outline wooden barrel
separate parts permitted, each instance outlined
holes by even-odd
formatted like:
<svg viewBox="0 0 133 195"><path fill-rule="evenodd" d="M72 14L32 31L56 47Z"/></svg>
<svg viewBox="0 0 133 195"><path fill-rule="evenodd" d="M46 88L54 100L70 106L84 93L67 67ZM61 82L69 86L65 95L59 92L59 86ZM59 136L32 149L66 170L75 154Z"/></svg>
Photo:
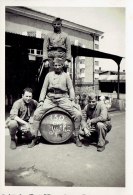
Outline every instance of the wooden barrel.
<svg viewBox="0 0 133 195"><path fill-rule="evenodd" d="M42 119L40 126L40 132L44 139L51 143L62 143L68 140L72 135L74 130L74 126L73 121L69 113L62 109L58 107L54 107L56 108L51 109L45 113L44 117Z"/></svg>

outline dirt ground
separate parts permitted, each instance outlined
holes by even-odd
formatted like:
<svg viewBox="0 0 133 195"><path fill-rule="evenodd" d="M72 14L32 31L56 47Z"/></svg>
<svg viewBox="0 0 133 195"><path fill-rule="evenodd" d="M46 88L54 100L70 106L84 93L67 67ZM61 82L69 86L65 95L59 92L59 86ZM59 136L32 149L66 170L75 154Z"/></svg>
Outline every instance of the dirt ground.
<svg viewBox="0 0 133 195"><path fill-rule="evenodd" d="M125 112L111 112L113 129L108 134L106 138L106 149L102 152L97 152L96 143L89 145L87 141L80 148L76 146L71 139L67 143L57 145L44 142L40 143L33 148L29 149L27 145L23 145L19 146L16 150L11 150L9 147L10 143L10 139L9 135L6 129L5 150L5 185L8 186L56 186L91 187L125 187Z"/></svg>

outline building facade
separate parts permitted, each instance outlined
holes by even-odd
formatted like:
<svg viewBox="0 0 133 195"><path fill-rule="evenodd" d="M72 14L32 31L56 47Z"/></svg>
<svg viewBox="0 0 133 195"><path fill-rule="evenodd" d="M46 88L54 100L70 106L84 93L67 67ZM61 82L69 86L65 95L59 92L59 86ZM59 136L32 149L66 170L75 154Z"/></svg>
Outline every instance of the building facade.
<svg viewBox="0 0 133 195"><path fill-rule="evenodd" d="M43 42L45 35L46 34L53 30L52 26L52 22L55 17L50 15L45 14L25 7L20 7L14 6L12 7L6 7L6 19L5 23L6 37L6 44L5 42L6 50L6 103L11 104L14 99L18 98L21 92L24 87L29 86L34 88L37 87L37 76L41 63L42 56ZM75 77L75 93L87 93L91 88L98 90L99 86L98 85L99 72L98 74L99 66L98 59L87 57L81 56L76 58ZM68 33L72 44L91 49L99 49L99 38L103 33L103 32L80 25L63 19L63 25L62 30L67 33ZM71 77L73 77L73 58L72 62L68 71Z"/></svg>

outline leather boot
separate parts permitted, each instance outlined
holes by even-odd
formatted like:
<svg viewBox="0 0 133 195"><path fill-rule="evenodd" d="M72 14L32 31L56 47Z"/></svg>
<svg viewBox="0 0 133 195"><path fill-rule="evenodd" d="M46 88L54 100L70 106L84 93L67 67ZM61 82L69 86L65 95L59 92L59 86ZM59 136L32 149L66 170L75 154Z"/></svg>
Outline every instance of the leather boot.
<svg viewBox="0 0 133 195"><path fill-rule="evenodd" d="M77 147L82 147L82 143L79 138L80 137L77 137L75 138L76 144Z"/></svg>
<svg viewBox="0 0 133 195"><path fill-rule="evenodd" d="M103 152L101 151L105 150L105 145L103 146L98 146L97 149L98 152Z"/></svg>
<svg viewBox="0 0 133 195"><path fill-rule="evenodd" d="M36 145L37 137L35 137L31 140L33 141L29 144L28 143L28 148L31 148L35 146Z"/></svg>
<svg viewBox="0 0 133 195"><path fill-rule="evenodd" d="M22 144L23 142L22 135L22 131L18 131L16 134L17 138L17 144Z"/></svg>
<svg viewBox="0 0 133 195"><path fill-rule="evenodd" d="M16 149L17 145L16 147L16 140L15 139L11 139L10 148L13 149L11 150Z"/></svg>

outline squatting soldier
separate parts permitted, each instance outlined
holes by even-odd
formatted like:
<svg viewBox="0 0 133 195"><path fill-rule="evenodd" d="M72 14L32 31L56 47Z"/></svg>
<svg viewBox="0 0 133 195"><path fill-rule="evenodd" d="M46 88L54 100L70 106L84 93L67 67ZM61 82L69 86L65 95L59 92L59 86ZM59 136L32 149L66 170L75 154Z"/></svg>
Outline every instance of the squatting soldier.
<svg viewBox="0 0 133 195"><path fill-rule="evenodd" d="M23 91L22 98L14 102L14 103L10 112L10 116L7 120L6 122L7 126L9 129L10 134L11 138L10 148L12 149L16 149L17 145L16 145L19 141L19 144L22 140L22 132L27 132L29 136L27 137L31 137L31 133L30 132L32 127L31 126L31 125L33 121L33 114L35 110L37 107L37 101L31 98L33 93L31 88L25 88ZM17 139L16 141L16 137L17 135Z"/></svg>
<svg viewBox="0 0 133 195"><path fill-rule="evenodd" d="M81 121L82 130L80 130L80 135L83 136L90 136L91 134L91 132L96 131L98 135L97 151L102 152L105 148L105 140L107 133L111 130L112 126L111 123L111 119L108 113L108 111L105 104L104 103L100 101L98 102L96 98L96 94L94 93L90 93L88 99L88 103L85 107L82 113L82 123Z"/></svg>

